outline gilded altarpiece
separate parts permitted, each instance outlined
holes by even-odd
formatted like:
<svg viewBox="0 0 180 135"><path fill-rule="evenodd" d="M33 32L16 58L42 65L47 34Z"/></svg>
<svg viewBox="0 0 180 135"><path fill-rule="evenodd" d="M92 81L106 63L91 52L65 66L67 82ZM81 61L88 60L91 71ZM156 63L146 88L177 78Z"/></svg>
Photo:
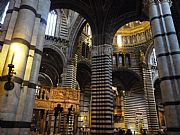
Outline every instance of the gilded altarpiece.
<svg viewBox="0 0 180 135"><path fill-rule="evenodd" d="M50 89L50 93L49 91L48 93L47 90L42 88L43 91L46 91L46 92L43 92L47 94L45 95L49 97L48 98L40 99L42 98L38 99L35 100L34 109L42 109L51 111L52 110L53 112L54 108L58 105L56 104L61 104L61 107L63 107L63 111L66 112L67 112L69 107L72 105L73 105L73 108L76 113L80 112L79 111L80 92L79 90L67 88L63 88L59 87L60 88L54 88Z"/></svg>

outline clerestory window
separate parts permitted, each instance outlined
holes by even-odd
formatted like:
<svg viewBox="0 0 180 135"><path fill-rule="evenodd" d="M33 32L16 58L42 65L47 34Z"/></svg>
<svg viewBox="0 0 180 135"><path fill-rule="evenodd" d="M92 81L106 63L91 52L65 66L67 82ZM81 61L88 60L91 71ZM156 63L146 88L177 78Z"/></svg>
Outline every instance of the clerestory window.
<svg viewBox="0 0 180 135"><path fill-rule="evenodd" d="M0 18L0 24L3 24L5 19L6 13L8 9L9 5L9 1L5 8L4 12Z"/></svg>
<svg viewBox="0 0 180 135"><path fill-rule="evenodd" d="M55 36L55 32L57 20L57 14L55 10L53 10L48 14L47 27L46 25L46 30L45 34L51 36Z"/></svg>

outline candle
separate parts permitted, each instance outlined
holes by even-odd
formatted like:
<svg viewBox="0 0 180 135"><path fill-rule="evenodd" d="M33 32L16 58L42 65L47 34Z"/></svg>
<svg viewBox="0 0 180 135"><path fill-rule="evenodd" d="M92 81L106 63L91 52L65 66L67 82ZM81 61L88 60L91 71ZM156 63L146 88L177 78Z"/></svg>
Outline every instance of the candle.
<svg viewBox="0 0 180 135"><path fill-rule="evenodd" d="M14 57L14 51L13 53L11 61L11 65L13 63Z"/></svg>

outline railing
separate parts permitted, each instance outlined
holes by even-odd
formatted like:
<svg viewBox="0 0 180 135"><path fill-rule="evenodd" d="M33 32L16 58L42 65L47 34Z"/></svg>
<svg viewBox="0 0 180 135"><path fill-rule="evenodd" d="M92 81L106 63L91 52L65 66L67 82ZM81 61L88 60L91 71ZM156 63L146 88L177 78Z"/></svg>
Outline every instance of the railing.
<svg viewBox="0 0 180 135"><path fill-rule="evenodd" d="M36 91L35 100L34 109L43 109L52 111L57 105L57 104L61 104L61 105L64 109L65 112L67 112L69 106L73 105L73 107L78 114L79 110L79 106L80 96L80 91L75 89L69 88L63 88L59 87L55 88L51 88L45 87L46 88L37 87Z"/></svg>

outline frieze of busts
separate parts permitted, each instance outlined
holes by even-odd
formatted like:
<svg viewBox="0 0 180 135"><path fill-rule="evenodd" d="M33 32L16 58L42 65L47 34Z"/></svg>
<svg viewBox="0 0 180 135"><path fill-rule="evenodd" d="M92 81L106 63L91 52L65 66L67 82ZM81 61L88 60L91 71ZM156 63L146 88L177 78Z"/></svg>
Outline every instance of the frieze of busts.
<svg viewBox="0 0 180 135"><path fill-rule="evenodd" d="M112 45L104 44L105 45L93 46L92 52L92 56L97 56L106 55L110 55L111 57L112 53L113 49L112 50Z"/></svg>
<svg viewBox="0 0 180 135"><path fill-rule="evenodd" d="M72 100L74 102L78 102L80 98L79 92L81 91L69 88L57 88L55 89L51 89L50 95L50 99L48 100L52 101L67 100Z"/></svg>

